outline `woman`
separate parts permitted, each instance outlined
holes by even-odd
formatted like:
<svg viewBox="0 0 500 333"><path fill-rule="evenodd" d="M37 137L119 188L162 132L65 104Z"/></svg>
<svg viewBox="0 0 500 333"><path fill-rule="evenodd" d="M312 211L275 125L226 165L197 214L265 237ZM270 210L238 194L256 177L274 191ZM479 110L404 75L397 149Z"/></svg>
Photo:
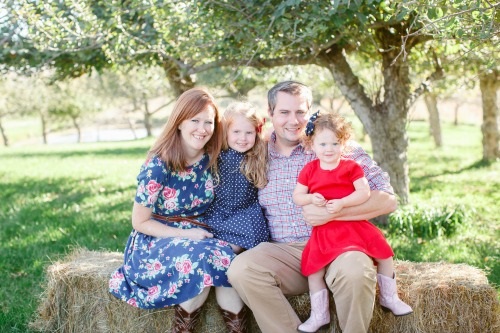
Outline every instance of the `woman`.
<svg viewBox="0 0 500 333"><path fill-rule="evenodd" d="M174 306L175 314L173 332L192 332L196 326L203 304L207 298L211 286L216 287L216 297L224 315L224 319L231 332L243 332L246 319L244 304L227 280L226 272L235 255L227 242L213 238L209 228L203 221L203 215L213 199L214 174L217 168L217 159L222 143L222 129L216 104L209 92L202 88L193 88L182 94L177 101L163 131L149 152L137 178L138 184L132 215L132 231L125 249L124 265L112 274L109 285L111 294L134 306L146 309Z"/></svg>

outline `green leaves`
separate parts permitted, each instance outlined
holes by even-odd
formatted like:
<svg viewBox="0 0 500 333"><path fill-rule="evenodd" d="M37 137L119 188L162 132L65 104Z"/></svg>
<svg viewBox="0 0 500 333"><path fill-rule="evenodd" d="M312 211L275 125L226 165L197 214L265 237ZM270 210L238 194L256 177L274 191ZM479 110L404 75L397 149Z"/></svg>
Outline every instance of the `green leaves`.
<svg viewBox="0 0 500 333"><path fill-rule="evenodd" d="M443 17L443 10L439 7L429 7L427 11L427 17L432 20L435 20L440 18Z"/></svg>
<svg viewBox="0 0 500 333"><path fill-rule="evenodd" d="M396 235L406 236L410 238L432 239L440 236L449 237L455 234L461 225L465 225L471 222L470 219L472 210L461 205L455 206L431 207L405 207L398 210L389 216L389 234Z"/></svg>

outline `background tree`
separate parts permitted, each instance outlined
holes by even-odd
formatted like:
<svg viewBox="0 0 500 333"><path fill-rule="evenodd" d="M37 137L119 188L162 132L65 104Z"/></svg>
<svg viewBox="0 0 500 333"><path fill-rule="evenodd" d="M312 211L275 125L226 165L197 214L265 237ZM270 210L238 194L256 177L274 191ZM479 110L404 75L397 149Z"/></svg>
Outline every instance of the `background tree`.
<svg viewBox="0 0 500 333"><path fill-rule="evenodd" d="M495 69L491 69L480 74L480 87L482 95L483 111L483 122L482 126L483 138L482 142L483 144L483 160L490 162L500 158L499 143L500 136L499 133L499 124L498 122L499 116L497 94L499 83L499 70Z"/></svg>
<svg viewBox="0 0 500 333"><path fill-rule="evenodd" d="M4 124L5 119L15 114L17 109L12 104L13 101L10 95L12 90L7 80L8 79L4 77L0 79L0 132L3 141L3 145L6 147L10 145L8 134Z"/></svg>
<svg viewBox="0 0 500 333"><path fill-rule="evenodd" d="M98 90L97 77L83 76L75 79L52 82L47 88L54 93L48 103L48 113L53 127L55 127L52 131L64 129L68 127L68 122L75 129L77 136L77 142L81 142L82 136L82 126L84 121L100 111L102 111L101 102L99 96L95 91ZM56 123L58 126L54 126Z"/></svg>
<svg viewBox="0 0 500 333"><path fill-rule="evenodd" d="M33 42L45 55L44 59L64 73L76 76L93 68L111 67L127 62L136 66L161 65L176 95L194 84L193 75L220 66L251 66L257 68L273 68L278 66L315 64L329 70L342 93L360 120L371 139L374 158L390 174L393 187L403 203L408 202L409 188L406 126L410 104L424 91L419 83L434 78L432 74L426 77L412 76L413 65L409 55L421 45L442 36L464 40L471 40L483 34L487 40L496 28L494 17L498 3L462 0L449 1L437 0L404 2L348 0L328 1L324 0L306 1L299 0L254 2L242 1L223 2L194 0L179 2L108 1L104 2L66 0L57 2L33 2L23 7L23 18L28 24ZM360 74L352 65L355 56L366 60L365 66L377 66L381 83L374 94L369 94ZM443 34L434 28L439 25L445 28Z"/></svg>
<svg viewBox="0 0 500 333"><path fill-rule="evenodd" d="M459 1L450 4L444 1L427 1L425 6L417 2L401 3L386 1L297 1L254 3L243 1L234 1L230 4L216 1L207 1L201 6L205 11L204 16L220 23L224 38L219 57L238 61L242 64L258 67L272 67L287 64L315 64L327 68L332 74L338 86L360 120L371 139L374 158L390 174L392 183L403 204L407 202L409 186L407 156L408 139L405 131L409 107L424 90L420 89L418 80L412 84L410 75L412 65L408 56L414 48L435 38L424 28L436 20L441 20L440 11L458 21L457 26L449 26L447 30L458 30L459 25L468 23L468 18L462 20L462 16L479 12L481 22L493 22L493 12L496 6L488 3ZM359 76L353 70L349 56L352 52L380 65L382 84L374 96L369 96ZM463 12L460 6L467 6L469 11ZM432 75L419 80L433 79ZM491 35L491 30L482 30Z"/></svg>
<svg viewBox="0 0 500 333"><path fill-rule="evenodd" d="M190 1L181 2L167 1L147 2L130 0L122 1L99 1L64 0L55 2L24 2L18 17L28 23L29 38L42 54L37 63L38 66L49 65L56 68L59 77L76 77L94 70L101 71L106 68L114 68L118 66L133 67L153 67L158 66L162 68L175 95L179 95L184 91L194 86L192 74L215 67L215 65L203 66L198 70L197 65L204 65L204 59L200 61L199 50L206 46L194 43L198 40L210 40L213 30L207 25L191 19L192 9L189 5Z"/></svg>
<svg viewBox="0 0 500 333"><path fill-rule="evenodd" d="M155 114L162 110L174 102L177 96L175 95L164 76L161 69L152 67L153 68L131 68L127 70L107 71L102 74L103 93L108 97L111 96L114 100L114 105L118 104L127 123L135 135L134 115L140 114L148 137L152 136L153 123L152 118Z"/></svg>
<svg viewBox="0 0 500 333"><path fill-rule="evenodd" d="M483 102L483 160L488 161L496 160L499 156L498 108L497 99L498 81L500 69L498 52L500 24L500 3L496 2L475 0L476 1L455 1L451 2L429 1L436 5L428 9L422 6L414 9L421 12L427 10L427 16L434 20L422 26L422 31L432 34L438 43L437 49L441 49L440 55L443 59L445 71L455 77L459 85L474 86L478 80ZM443 44L447 45L449 49L443 48Z"/></svg>

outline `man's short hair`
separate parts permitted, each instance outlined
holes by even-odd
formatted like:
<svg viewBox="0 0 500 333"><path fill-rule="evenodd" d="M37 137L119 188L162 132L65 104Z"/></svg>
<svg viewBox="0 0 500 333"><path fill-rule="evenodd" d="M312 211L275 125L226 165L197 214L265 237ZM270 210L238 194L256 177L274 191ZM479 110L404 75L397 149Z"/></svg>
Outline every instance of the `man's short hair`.
<svg viewBox="0 0 500 333"><path fill-rule="evenodd" d="M291 95L301 95L306 97L308 109L312 106L312 102L313 98L311 89L307 86L299 82L295 81L284 81L277 84L271 88L268 92L268 105L270 114L272 115L276 106L278 92L283 92L287 93Z"/></svg>

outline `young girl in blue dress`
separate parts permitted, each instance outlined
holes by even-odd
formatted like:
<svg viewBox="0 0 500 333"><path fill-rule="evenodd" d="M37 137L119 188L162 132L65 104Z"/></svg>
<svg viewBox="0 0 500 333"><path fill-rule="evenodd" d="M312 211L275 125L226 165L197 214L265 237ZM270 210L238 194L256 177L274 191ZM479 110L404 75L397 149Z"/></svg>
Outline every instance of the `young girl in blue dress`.
<svg viewBox="0 0 500 333"><path fill-rule="evenodd" d="M228 281L226 272L235 255L227 241L215 238L204 221L204 214L214 198L214 172L217 168L217 158L222 145L223 135L217 105L209 92L202 88L193 88L182 94L178 99L163 131L149 152L137 178L138 184L132 214L132 230L125 249L124 264L112 274L109 284L111 294L133 306L148 309L175 306L174 332L192 332L197 324L202 305L206 300L210 287L216 287L217 300L222 309L234 314L232 321L244 321L237 315L243 312L243 303Z"/></svg>
<svg viewBox="0 0 500 333"><path fill-rule="evenodd" d="M218 157L219 183L215 188L215 198L206 213L206 223L211 226L215 237L230 242L235 253L239 253L246 249L250 249L258 244L269 240L269 230L261 207L258 202L258 188L264 187L267 183L267 167L266 152L267 146L262 137L262 128L265 121L258 116L255 109L250 103L242 102L234 102L228 106L223 118L224 132L223 149Z"/></svg>

